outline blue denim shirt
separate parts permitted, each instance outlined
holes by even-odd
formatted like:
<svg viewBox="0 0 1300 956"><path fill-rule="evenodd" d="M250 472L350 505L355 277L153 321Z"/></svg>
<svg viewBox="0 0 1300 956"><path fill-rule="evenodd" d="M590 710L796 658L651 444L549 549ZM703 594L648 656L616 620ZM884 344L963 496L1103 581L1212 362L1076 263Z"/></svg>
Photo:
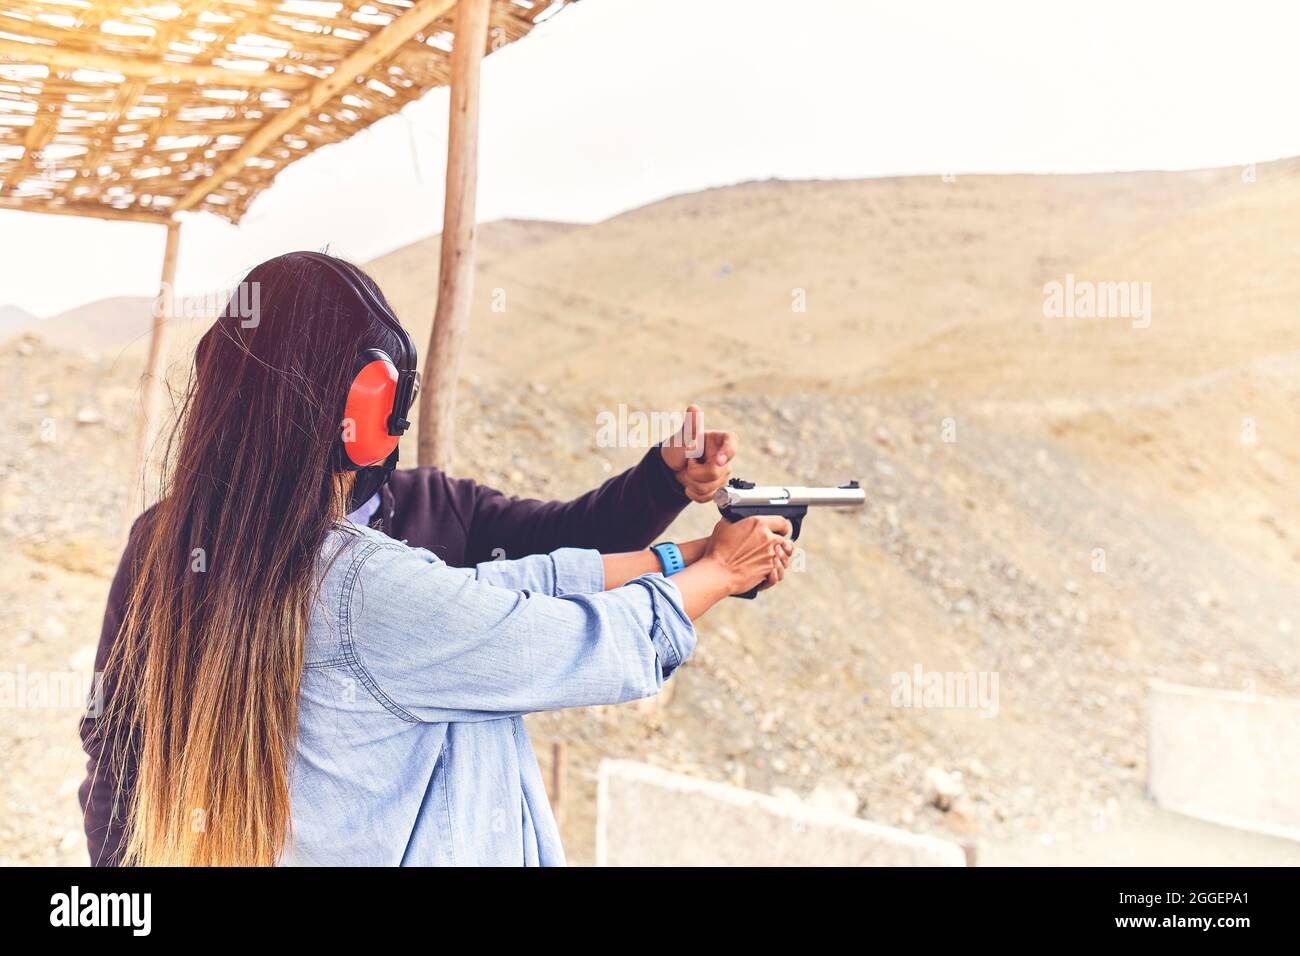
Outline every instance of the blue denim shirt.
<svg viewBox="0 0 1300 956"><path fill-rule="evenodd" d="M291 792L292 828L283 859L286 864L401 865L563 865L563 850L522 715L530 712L627 701L653 695L694 648L695 633L675 586L659 574L645 575L623 587L603 593L603 565L598 552L568 549L515 561L495 561L470 569L452 568L431 554L350 522L330 533L321 553L320 587L307 634Z"/></svg>

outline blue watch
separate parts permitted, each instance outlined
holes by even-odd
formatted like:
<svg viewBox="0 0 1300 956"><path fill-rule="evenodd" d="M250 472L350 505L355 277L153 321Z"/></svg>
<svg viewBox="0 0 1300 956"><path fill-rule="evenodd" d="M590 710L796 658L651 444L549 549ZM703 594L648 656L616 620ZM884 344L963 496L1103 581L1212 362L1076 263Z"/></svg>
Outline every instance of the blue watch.
<svg viewBox="0 0 1300 956"><path fill-rule="evenodd" d="M654 545L650 549L659 557L665 577L669 577L685 569L685 563L680 550L676 544L669 542L665 542Z"/></svg>

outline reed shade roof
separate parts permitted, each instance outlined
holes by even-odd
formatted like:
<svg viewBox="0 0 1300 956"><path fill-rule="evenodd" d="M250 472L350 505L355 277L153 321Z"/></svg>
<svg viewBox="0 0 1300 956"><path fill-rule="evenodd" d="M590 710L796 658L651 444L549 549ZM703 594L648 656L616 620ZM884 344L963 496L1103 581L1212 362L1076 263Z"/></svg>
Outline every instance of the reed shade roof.
<svg viewBox="0 0 1300 956"><path fill-rule="evenodd" d="M121 219L167 220L180 211L205 210L237 223L253 200L287 166L324 145L341 141L448 81L456 0L154 0L0 0L0 207ZM493 0L486 53L518 39L562 5L563 0Z"/></svg>

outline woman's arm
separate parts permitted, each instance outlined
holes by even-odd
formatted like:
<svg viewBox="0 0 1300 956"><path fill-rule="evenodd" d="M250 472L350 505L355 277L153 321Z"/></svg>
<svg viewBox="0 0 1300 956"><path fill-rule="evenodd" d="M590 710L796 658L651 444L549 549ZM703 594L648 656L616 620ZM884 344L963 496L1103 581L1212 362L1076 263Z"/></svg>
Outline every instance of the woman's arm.
<svg viewBox="0 0 1300 956"><path fill-rule="evenodd" d="M492 582L515 562L489 562L474 571L450 568L421 551L381 547L366 558L347 612L357 664L365 670L361 680L398 708L398 716L417 721L476 721L560 708L617 703L652 695L693 650L697 636L676 588L659 575L645 575L623 588L600 591L600 556L587 550L561 549L546 557L561 588L595 575L594 587L554 597L539 589L522 590Z"/></svg>
<svg viewBox="0 0 1300 956"><path fill-rule="evenodd" d="M672 578L644 574L624 587L597 593L566 593L562 598L493 586L483 576L491 561L474 573L446 567L426 552L381 545L364 558L347 614L355 664L364 670L364 680L405 719L427 721L483 720L542 710L622 702L652 695L693 650L697 636L691 621L730 593L740 593L783 569L789 545L776 533L789 527L785 519L766 518L719 524L703 557ZM601 563L592 552L563 549L549 556L560 589L579 582Z"/></svg>
<svg viewBox="0 0 1300 956"><path fill-rule="evenodd" d="M739 586L737 582L751 577L765 589L781 581L794 547L788 537L773 541L772 534L787 535L792 531L788 520L766 517L759 522L741 523L737 527L721 520L710 537L690 540L678 545L686 568L670 578L682 594L684 608L692 622L724 597L747 590L754 584ZM557 571L559 565L549 556L534 556L516 561L487 562L478 566L476 576L483 581L517 589L529 589L554 596L615 590L642 576L662 571L662 562L651 549L598 556L584 550L562 549L552 554L569 553L576 559L565 565L571 568L588 568L585 577L570 570L566 581ZM591 560L598 558L603 572L603 584L597 580Z"/></svg>
<svg viewBox="0 0 1300 956"><path fill-rule="evenodd" d="M487 583L518 590L525 590L555 596L577 593L596 593L618 588L643 575L662 571L662 564L658 556L650 549L604 555L589 549L562 548L545 555L534 555L514 560L497 560L482 562L473 569L460 569ZM679 548L686 566L692 566L707 554L709 538L702 538L680 543Z"/></svg>
<svg viewBox="0 0 1300 956"><path fill-rule="evenodd" d="M602 559L604 568L605 590L619 587L644 574L660 572L663 568L660 559L652 550L645 550L603 555ZM705 556L709 538L700 538L678 544L685 566L689 567Z"/></svg>
<svg viewBox="0 0 1300 956"><path fill-rule="evenodd" d="M670 579L682 594L684 610L693 622L718 602L734 592L737 574L720 561L706 560L712 538L700 538L678 544L686 567ZM617 588L642 575L662 571L661 560L652 550L602 556L606 590ZM770 587L781 580L793 545L783 545L780 553L772 552L773 562L762 587Z"/></svg>
<svg viewBox="0 0 1300 956"><path fill-rule="evenodd" d="M686 566L670 579L681 593L681 604L688 618L695 620L725 597L746 592L756 584L768 589L785 578L785 569L794 550L794 542L789 540L790 524L785 518L760 518L737 523L717 522L711 535L676 545ZM631 551L627 554L604 554L604 588L609 589L660 569L659 557L652 551Z"/></svg>
<svg viewBox="0 0 1300 956"><path fill-rule="evenodd" d="M708 561L713 538L699 538L680 543L678 547L686 567L671 578L682 594L685 610L692 621L732 592L739 572L721 560ZM643 575L662 571L662 561L651 549L599 556L603 569L603 590L608 591L618 588ZM539 559L528 558L517 562L488 563L479 566L478 578L507 586L522 587L521 579L515 576L515 568L521 569ZM761 556L756 559L766 565L763 587L770 587L782 579L793 545L787 540L768 549L772 560L766 561ZM566 593L581 593L583 589L571 586L567 590L557 587L543 588L543 593L558 595ZM496 569L512 571L510 575L493 575L489 573ZM788 523L784 528L772 527L779 533L789 533ZM589 593L598 589L593 586L585 589Z"/></svg>

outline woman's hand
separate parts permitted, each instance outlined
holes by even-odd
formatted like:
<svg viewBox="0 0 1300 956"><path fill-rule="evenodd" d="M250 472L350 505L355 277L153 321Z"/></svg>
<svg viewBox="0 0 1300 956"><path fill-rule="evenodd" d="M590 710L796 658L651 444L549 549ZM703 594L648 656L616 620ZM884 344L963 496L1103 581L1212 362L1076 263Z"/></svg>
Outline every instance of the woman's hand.
<svg viewBox="0 0 1300 956"><path fill-rule="evenodd" d="M764 588L773 586L782 580L795 544L788 537L793 531L788 519L776 516L756 516L732 523L722 518L715 526L706 546L705 558L717 563L726 572L729 594L741 594L760 584Z"/></svg>

